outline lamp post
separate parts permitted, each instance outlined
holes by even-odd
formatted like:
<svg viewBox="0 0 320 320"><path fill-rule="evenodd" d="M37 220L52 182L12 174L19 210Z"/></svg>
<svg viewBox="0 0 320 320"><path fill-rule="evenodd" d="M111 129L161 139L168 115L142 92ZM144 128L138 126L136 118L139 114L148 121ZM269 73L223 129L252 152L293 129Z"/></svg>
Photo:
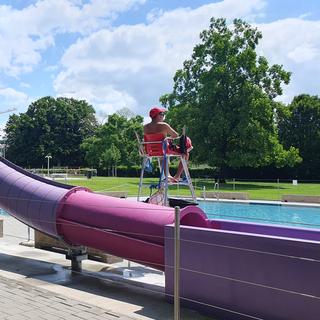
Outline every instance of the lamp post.
<svg viewBox="0 0 320 320"><path fill-rule="evenodd" d="M47 158L47 174L49 178L49 173L50 163L50 159L53 157L51 155L48 155L44 157Z"/></svg>

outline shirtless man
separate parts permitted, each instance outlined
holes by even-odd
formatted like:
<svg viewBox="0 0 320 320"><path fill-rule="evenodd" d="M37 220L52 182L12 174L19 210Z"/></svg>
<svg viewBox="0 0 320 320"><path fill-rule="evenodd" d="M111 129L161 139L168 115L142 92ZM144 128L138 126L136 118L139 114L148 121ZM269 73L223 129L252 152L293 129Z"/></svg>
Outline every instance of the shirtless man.
<svg viewBox="0 0 320 320"><path fill-rule="evenodd" d="M176 138L179 137L178 133L168 124L164 121L165 114L167 111L166 109L158 107L155 107L150 110L149 115L152 119L150 123L144 125L144 134L157 134L162 133L164 137ZM183 165L182 165L181 161L180 161L176 175L173 177L169 174L168 178L170 182L178 182L182 173L183 169ZM187 155L183 155L188 162L189 157L189 153L185 154Z"/></svg>

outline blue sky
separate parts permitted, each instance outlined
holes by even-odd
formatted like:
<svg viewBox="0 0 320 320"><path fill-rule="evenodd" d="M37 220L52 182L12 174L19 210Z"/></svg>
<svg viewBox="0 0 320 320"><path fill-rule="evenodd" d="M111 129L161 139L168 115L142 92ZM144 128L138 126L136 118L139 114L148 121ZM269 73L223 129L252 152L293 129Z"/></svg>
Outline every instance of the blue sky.
<svg viewBox="0 0 320 320"><path fill-rule="evenodd" d="M320 72L320 0L242 0L225 0L215 1L193 0L184 1L126 0L44 0L40 1L22 0L10 1L0 0L0 112L10 108L16 108L16 113L25 112L31 102L47 95L73 97L86 100L93 105L101 119L123 107L128 107L137 114L146 115L149 108L158 103L158 98L163 94L171 91L173 74L191 54L193 46L198 43L200 31L207 27L211 16L224 17L230 21L235 18L241 18L256 26L264 35L258 49L271 63L283 64L285 69L293 73L291 83L284 88L284 94L278 99L288 103L296 95L302 93L319 94ZM0 114L0 129L3 128L11 112Z"/></svg>

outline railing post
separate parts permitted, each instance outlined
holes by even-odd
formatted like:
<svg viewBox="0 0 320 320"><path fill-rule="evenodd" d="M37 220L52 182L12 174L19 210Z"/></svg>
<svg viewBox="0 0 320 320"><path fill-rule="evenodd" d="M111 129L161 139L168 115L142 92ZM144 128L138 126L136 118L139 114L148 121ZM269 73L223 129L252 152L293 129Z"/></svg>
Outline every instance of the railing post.
<svg viewBox="0 0 320 320"><path fill-rule="evenodd" d="M175 238L174 236L175 244L175 248L174 252L175 256L174 263L174 320L180 320L180 207L176 206L175 209Z"/></svg>

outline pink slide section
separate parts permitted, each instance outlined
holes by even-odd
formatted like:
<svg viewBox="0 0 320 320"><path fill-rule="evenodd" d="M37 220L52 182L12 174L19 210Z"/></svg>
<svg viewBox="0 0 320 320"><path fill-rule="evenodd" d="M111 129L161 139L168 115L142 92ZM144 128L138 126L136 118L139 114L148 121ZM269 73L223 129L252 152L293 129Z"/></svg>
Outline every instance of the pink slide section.
<svg viewBox="0 0 320 320"><path fill-rule="evenodd" d="M157 268L164 271L164 226L174 222L174 209L160 206L105 196L94 193L87 189L78 187L74 187L51 181L32 174L16 166L7 160L0 157L0 207L24 223L55 238L62 239L72 245L81 245L99 249L108 253ZM208 221L202 210L194 206L190 206L181 210L180 224L199 227L208 227Z"/></svg>

